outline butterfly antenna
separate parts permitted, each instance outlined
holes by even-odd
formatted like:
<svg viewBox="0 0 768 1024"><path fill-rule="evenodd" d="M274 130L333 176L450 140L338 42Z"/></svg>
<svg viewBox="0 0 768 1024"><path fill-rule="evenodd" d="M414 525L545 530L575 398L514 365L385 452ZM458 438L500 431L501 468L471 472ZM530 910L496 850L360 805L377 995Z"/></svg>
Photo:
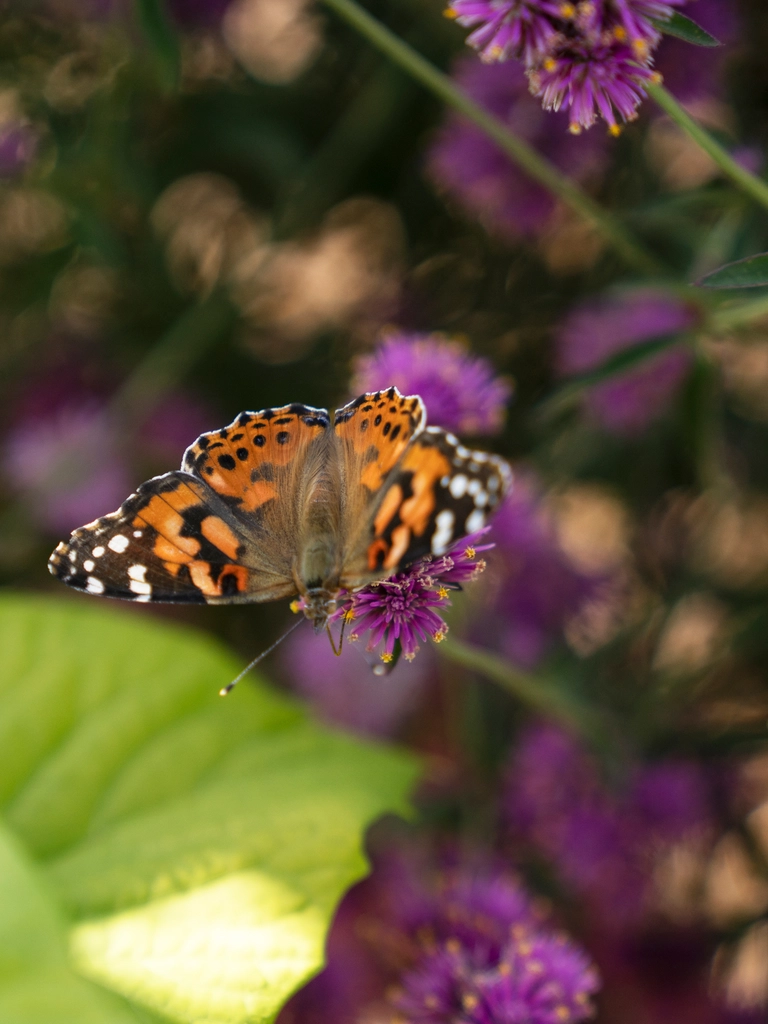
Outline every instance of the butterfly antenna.
<svg viewBox="0 0 768 1024"><path fill-rule="evenodd" d="M243 677L260 662L271 653L299 626L305 621L303 617L292 624L290 628L265 650L252 660L233 681L219 691L220 696L227 696Z"/></svg>

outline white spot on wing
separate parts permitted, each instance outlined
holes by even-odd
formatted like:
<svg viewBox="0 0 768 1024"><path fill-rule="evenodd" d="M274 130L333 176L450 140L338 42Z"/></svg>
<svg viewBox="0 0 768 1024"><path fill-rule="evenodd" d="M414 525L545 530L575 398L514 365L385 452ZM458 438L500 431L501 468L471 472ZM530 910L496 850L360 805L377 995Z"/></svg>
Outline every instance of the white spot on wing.
<svg viewBox="0 0 768 1024"><path fill-rule="evenodd" d="M89 576L86 581L86 591L93 594L103 594L105 590L105 587L102 581L95 577Z"/></svg>
<svg viewBox="0 0 768 1024"><path fill-rule="evenodd" d="M466 533L469 534L473 533L483 528L485 524L485 513L480 509L476 508L468 517L465 525Z"/></svg>
<svg viewBox="0 0 768 1024"><path fill-rule="evenodd" d="M92 551L92 557L97 558L102 557L105 552L105 548L102 546L96 546Z"/></svg>
<svg viewBox="0 0 768 1024"><path fill-rule="evenodd" d="M142 530L136 530L134 531L133 532L133 536L136 538L140 538L144 535Z"/></svg>
<svg viewBox="0 0 768 1024"><path fill-rule="evenodd" d="M467 490L469 481L466 475L462 474L457 474L450 481L449 489L452 496L457 499L463 497Z"/></svg>
<svg viewBox="0 0 768 1024"><path fill-rule="evenodd" d="M463 446L459 445L456 449L456 453L460 458L465 459L469 458L472 454L471 451Z"/></svg>
<svg viewBox="0 0 768 1024"><path fill-rule="evenodd" d="M84 570L89 573L92 572L95 567L94 561L90 559L84 561L83 566Z"/></svg>
<svg viewBox="0 0 768 1024"><path fill-rule="evenodd" d="M473 496L477 495L482 488L482 482L478 479L474 479L469 482L467 489L468 493Z"/></svg>
<svg viewBox="0 0 768 1024"><path fill-rule="evenodd" d="M129 545L129 540L126 536L118 534L110 539L107 546L113 551L120 554L124 553Z"/></svg>
<svg viewBox="0 0 768 1024"><path fill-rule="evenodd" d="M75 551L71 549L68 556L70 561L74 563L76 560L77 556Z"/></svg>
<svg viewBox="0 0 768 1024"><path fill-rule="evenodd" d="M145 582L146 566L138 564L128 567L128 576L133 580Z"/></svg>
<svg viewBox="0 0 768 1024"><path fill-rule="evenodd" d="M152 593L152 589L151 584L137 580L132 579L129 585L129 589L135 594L140 595L145 595L146 597L150 597Z"/></svg>
<svg viewBox="0 0 768 1024"><path fill-rule="evenodd" d="M431 541L431 549L433 554L438 556L444 554L453 537L455 518L454 513L449 509L445 509L436 516L436 528Z"/></svg>

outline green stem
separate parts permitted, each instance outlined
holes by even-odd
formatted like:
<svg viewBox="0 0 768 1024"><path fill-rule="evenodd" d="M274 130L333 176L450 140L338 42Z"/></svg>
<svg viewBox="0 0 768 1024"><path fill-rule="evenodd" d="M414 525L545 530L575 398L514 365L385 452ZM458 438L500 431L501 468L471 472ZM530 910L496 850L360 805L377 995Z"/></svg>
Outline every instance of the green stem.
<svg viewBox="0 0 768 1024"><path fill-rule="evenodd" d="M658 274L662 269L656 260L613 215L596 203L575 184L525 142L512 133L504 123L472 100L446 75L436 68L409 45L374 18L353 0L325 0L326 4L364 36L368 41L439 98L471 121L486 134L531 178L544 187L594 227L629 265L642 273Z"/></svg>
<svg viewBox="0 0 768 1024"><path fill-rule="evenodd" d="M727 176L748 195L768 210L768 183L752 174L740 165L717 143L715 139L690 116L670 93L662 85L650 83L645 86L650 97L705 151L721 170Z"/></svg>
<svg viewBox="0 0 768 1024"><path fill-rule="evenodd" d="M519 701L538 713L559 721L566 726L582 733L595 733L598 725L591 710L545 679L522 671L494 653L451 637L445 644L440 646L439 653L450 660L479 673L499 685Z"/></svg>

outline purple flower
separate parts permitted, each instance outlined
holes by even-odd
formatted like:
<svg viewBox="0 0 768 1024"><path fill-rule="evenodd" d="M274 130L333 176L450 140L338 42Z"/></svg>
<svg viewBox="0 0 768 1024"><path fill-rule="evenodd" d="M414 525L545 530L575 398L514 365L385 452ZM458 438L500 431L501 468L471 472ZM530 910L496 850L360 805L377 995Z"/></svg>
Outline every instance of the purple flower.
<svg viewBox="0 0 768 1024"><path fill-rule="evenodd" d="M513 926L514 937L504 946L498 962L493 968L482 970L476 969L457 942L427 957L401 979L402 992L393 1001L409 1024L570 1024L587 1019L594 1013L591 997L599 987L598 976L585 954L564 937L533 932Z"/></svg>
<svg viewBox="0 0 768 1024"><path fill-rule="evenodd" d="M653 866L659 855L676 843L712 832L712 783L696 763L679 759L632 767L621 789L611 790L602 777L596 762L574 737L553 726L533 726L524 733L509 763L505 795L505 814L514 837L530 845L553 864L564 883L589 906L604 926L613 930L635 925L646 913L653 885Z"/></svg>
<svg viewBox="0 0 768 1024"><path fill-rule="evenodd" d="M584 575L575 568L561 548L534 482L518 475L515 488L498 509L493 522L493 536L499 556L494 565L494 573L498 578L498 596L494 606L475 627L480 634L486 632L510 659L521 666L532 667L544 656L552 641L558 637L567 621L581 609L585 602L594 597L603 583L603 578Z"/></svg>
<svg viewBox="0 0 768 1024"><path fill-rule="evenodd" d="M588 301L571 312L557 331L557 366L562 375L586 372L598 366L610 357L635 345L688 330L696 323L696 312L678 299L660 290L645 289ZM666 349L588 391L586 406L598 422L607 429L626 434L641 432L652 421L662 415L687 375L692 362L688 348L680 347Z"/></svg>
<svg viewBox="0 0 768 1024"><path fill-rule="evenodd" d="M557 0L449 0L446 16L456 19L459 24L465 27L479 26L467 37L467 42L476 49L486 61L504 61L511 57L530 63L540 54L547 51L557 32L557 19L563 4Z"/></svg>
<svg viewBox="0 0 768 1024"><path fill-rule="evenodd" d="M370 632L367 649L370 653L379 647L381 660L386 663L393 662L398 644L406 660L412 660L419 650L419 643L431 639L438 644L447 637L448 627L438 612L450 606L449 594L457 585L477 577L485 567L485 561L477 559L477 553L492 548L492 544L477 545L477 541L488 531L488 527L458 541L441 557L426 556L396 575L342 597L340 606L334 617L343 619L350 624L349 640L357 640L362 633ZM295 601L292 607L300 611L302 601Z"/></svg>
<svg viewBox="0 0 768 1024"><path fill-rule="evenodd" d="M37 150L38 140L37 134L30 125L19 121L13 121L0 126L0 177L5 178L15 177L21 173L33 159Z"/></svg>
<svg viewBox="0 0 768 1024"><path fill-rule="evenodd" d="M19 420L6 438L5 447L4 470L9 483L20 495L35 520L48 530L66 533L118 506L130 492L130 476L120 454L117 437L105 409L99 404L78 403L74 406L63 406L47 416Z"/></svg>
<svg viewBox="0 0 768 1024"><path fill-rule="evenodd" d="M310 629L299 629L284 645L281 661L294 690L304 696L322 719L364 734L391 735L419 702L427 684L432 666L426 654L413 663L401 660L384 681L373 673L357 646L345 644L340 656L336 658L325 636L316 636Z"/></svg>
<svg viewBox="0 0 768 1024"><path fill-rule="evenodd" d="M520 171L488 136L460 116L450 114L433 145L428 157L429 174L438 186L445 188L466 210L480 219L488 231L507 239L534 235L542 229L556 206L551 194ZM521 67L512 63L487 65L472 59L464 59L458 65L454 78L469 96L508 125L513 132L533 145L535 149L576 180L583 180L598 171L604 162L606 139L593 133L577 140L565 132L568 122L565 115L549 116L530 93L527 79Z"/></svg>
<svg viewBox="0 0 768 1024"><path fill-rule="evenodd" d="M499 433L503 425L506 404L511 394L511 384L495 375L492 365L486 359L472 354L457 341L434 334L395 333L386 338L372 354L358 359L353 384L357 392L377 390L395 383L403 394L419 394L424 402L430 423L463 435Z"/></svg>
<svg viewBox="0 0 768 1024"><path fill-rule="evenodd" d="M614 41L604 42L602 36L596 41L562 46L549 55L529 76L531 91L542 99L542 105L547 110L569 110L569 129L574 135L591 127L601 114L613 134L618 134L620 130L616 117L617 112L624 121L635 120L637 107L646 94L642 84L657 77L651 69L638 64L635 49L627 44Z"/></svg>

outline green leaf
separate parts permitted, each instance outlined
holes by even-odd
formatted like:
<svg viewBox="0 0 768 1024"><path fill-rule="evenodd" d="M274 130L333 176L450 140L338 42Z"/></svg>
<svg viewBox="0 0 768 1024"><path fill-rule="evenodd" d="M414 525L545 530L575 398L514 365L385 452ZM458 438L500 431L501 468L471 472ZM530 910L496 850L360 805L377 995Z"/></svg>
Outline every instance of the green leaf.
<svg viewBox="0 0 768 1024"><path fill-rule="evenodd" d="M674 12L669 19L648 19L664 34L676 37L694 45L705 47L716 47L722 45L718 40L694 21L678 12Z"/></svg>
<svg viewBox="0 0 768 1024"><path fill-rule="evenodd" d="M169 91L175 89L179 84L181 65L181 53L177 34L169 18L164 0L136 0L136 9L142 30L154 53L163 84Z"/></svg>
<svg viewBox="0 0 768 1024"><path fill-rule="evenodd" d="M5 1024L135 1024L149 1019L142 1013L135 1011L121 999L103 991L76 975L68 963L65 923L38 873L5 827L0 824L0 1020Z"/></svg>
<svg viewBox="0 0 768 1024"><path fill-rule="evenodd" d="M338 898L367 868L361 842L365 826L386 811L408 813L407 797L417 765L402 753L356 740L310 723L297 705L258 683L245 685L223 700L217 692L241 666L209 638L124 612L111 612L85 602L0 598L0 643L7 667L0 680L0 800L8 823L39 864L70 922L71 961L80 975L109 990L125 1021L165 1019L223 1024L270 1021L290 993L322 966L325 933ZM37 1024L34 1014L10 1018L0 1012L2 1023ZM72 974L73 981L88 993L101 991ZM0 1008L8 995L0 971ZM72 972L62 955L57 970Z"/></svg>
<svg viewBox="0 0 768 1024"><path fill-rule="evenodd" d="M725 265L708 274L697 282L700 287L720 289L749 288L761 287L768 285L768 253L761 253Z"/></svg>

